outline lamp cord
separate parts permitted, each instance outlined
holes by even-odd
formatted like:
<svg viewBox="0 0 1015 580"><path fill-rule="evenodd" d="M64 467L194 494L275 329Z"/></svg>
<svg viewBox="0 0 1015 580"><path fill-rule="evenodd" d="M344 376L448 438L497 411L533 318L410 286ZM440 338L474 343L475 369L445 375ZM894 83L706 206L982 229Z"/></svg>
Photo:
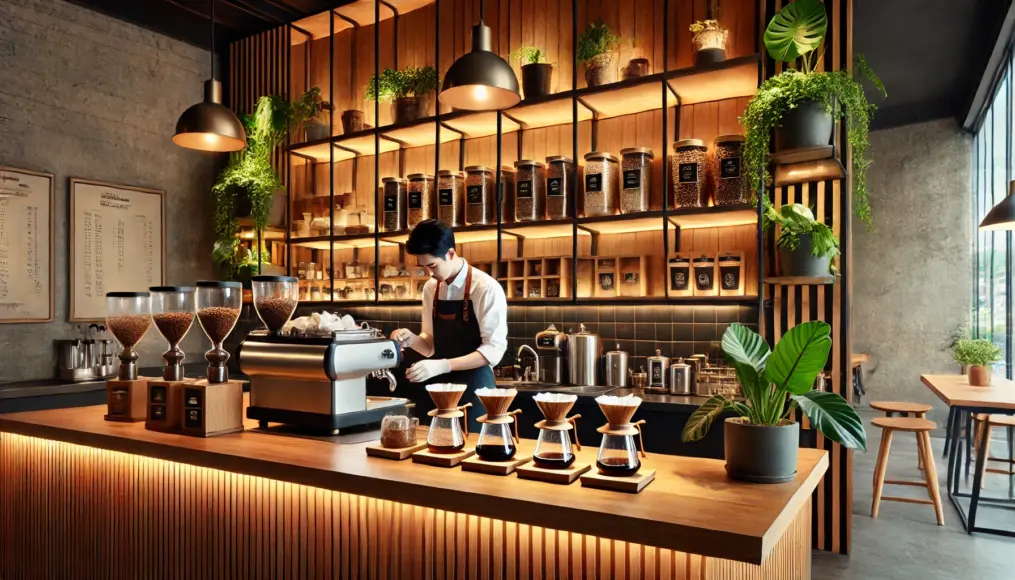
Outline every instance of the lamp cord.
<svg viewBox="0 0 1015 580"><path fill-rule="evenodd" d="M211 0L210 15L211 28L210 49L211 71L211 76L212 80L216 80L215 59L215 0Z"/></svg>
<svg viewBox="0 0 1015 580"><path fill-rule="evenodd" d="M484 0L480 0L480 23L482 24L484 23L485 7L485 2Z"/></svg>

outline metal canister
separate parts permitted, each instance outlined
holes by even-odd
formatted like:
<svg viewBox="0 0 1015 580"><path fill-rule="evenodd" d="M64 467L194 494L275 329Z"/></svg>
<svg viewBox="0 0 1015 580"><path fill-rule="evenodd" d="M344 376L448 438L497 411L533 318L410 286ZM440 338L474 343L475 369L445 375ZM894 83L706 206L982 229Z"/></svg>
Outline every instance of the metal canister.
<svg viewBox="0 0 1015 580"><path fill-rule="evenodd" d="M669 393L673 395L690 395L694 393L691 386L691 377L692 369L691 365L683 362L683 359L678 359L678 362L671 364L669 371Z"/></svg>
<svg viewBox="0 0 1015 580"><path fill-rule="evenodd" d="M595 386L597 382L597 369L601 351L601 345L599 335L588 332L584 324L579 324L579 332L567 334L568 364L571 383L578 386Z"/></svg>
<svg viewBox="0 0 1015 580"><path fill-rule="evenodd" d="M605 382L606 386L617 387L627 387L628 365L629 356L627 352L620 350L620 345L616 344L616 350L607 352L604 357L605 375Z"/></svg>
<svg viewBox="0 0 1015 580"><path fill-rule="evenodd" d="M648 383L647 388L656 391L666 391L666 376L669 365L669 357L663 356L660 350L657 349L654 356L647 357L648 373Z"/></svg>
<svg viewBox="0 0 1015 580"><path fill-rule="evenodd" d="M535 338L536 348L539 352L540 369L543 375L537 378L541 381L556 384L564 384L567 379L567 365L565 355L567 348L567 334L557 330L554 324L550 324L545 330L536 333Z"/></svg>
<svg viewBox="0 0 1015 580"><path fill-rule="evenodd" d="M691 366L691 371L690 382L692 390L695 394L699 394L698 391L697 384L699 379L700 371L706 366L707 356L702 354L696 354L684 360Z"/></svg>

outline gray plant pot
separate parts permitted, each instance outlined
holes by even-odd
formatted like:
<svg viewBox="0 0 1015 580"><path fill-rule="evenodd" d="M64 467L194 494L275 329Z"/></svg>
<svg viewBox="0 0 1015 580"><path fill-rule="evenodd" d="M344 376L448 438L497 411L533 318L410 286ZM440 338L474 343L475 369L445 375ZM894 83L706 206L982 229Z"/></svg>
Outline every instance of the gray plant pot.
<svg viewBox="0 0 1015 580"><path fill-rule="evenodd" d="M781 247L778 248L778 254L781 276L800 276L813 277L830 275L830 259L827 255L819 257L812 255L812 234L804 234L799 236L799 244L797 248L791 251Z"/></svg>
<svg viewBox="0 0 1015 580"><path fill-rule="evenodd" d="M329 137L330 127L322 122L317 120L311 120L306 123L304 127L306 137L306 141L316 141L325 139Z"/></svg>
<svg viewBox="0 0 1015 580"><path fill-rule="evenodd" d="M781 120L781 125L774 130L774 152L777 154L784 151L828 146L831 142L833 127L833 120L826 112L823 104L818 101L809 100L799 103L797 107L789 111Z"/></svg>
<svg viewBox="0 0 1015 580"><path fill-rule="evenodd" d="M795 477L799 444L799 424L794 422L783 426L759 426L744 422L740 417L727 418L724 424L724 440L726 467L728 474L735 479L757 483L782 483L791 480Z"/></svg>

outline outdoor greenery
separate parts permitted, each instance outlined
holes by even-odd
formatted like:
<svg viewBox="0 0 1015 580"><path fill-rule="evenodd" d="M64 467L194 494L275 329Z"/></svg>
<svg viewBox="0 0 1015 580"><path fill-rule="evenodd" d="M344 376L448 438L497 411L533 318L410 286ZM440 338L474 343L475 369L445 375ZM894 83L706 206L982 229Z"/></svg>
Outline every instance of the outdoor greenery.
<svg viewBox="0 0 1015 580"><path fill-rule="evenodd" d="M586 63L602 55L612 53L620 47L621 38L612 32L608 25L600 21L595 23L589 23L588 27L579 37L577 45L577 59L581 62Z"/></svg>
<svg viewBox="0 0 1015 580"><path fill-rule="evenodd" d="M801 235L811 234L812 255L819 257L828 256L831 261L840 253L839 242L833 231L825 224L816 220L811 209L801 204L786 204L777 209L766 196L764 203L763 225L766 231L770 230L774 225L779 225L781 230L777 240L777 245L791 251L796 250L799 246ZM831 263L831 267L834 273L835 266Z"/></svg>
<svg viewBox="0 0 1015 580"><path fill-rule="evenodd" d="M828 438L849 448L866 449L866 436L861 420L851 405L836 393L812 390L817 376L824 368L831 348L830 326L822 321L812 321L794 327L784 334L773 351L759 334L741 324L732 323L722 337L722 347L728 361L736 370L746 401L741 402L718 395L714 396L696 410L686 424L682 434L683 442L698 441L707 433L715 419L729 408L753 425L770 426L790 424L792 410L798 406L808 417L813 425Z"/></svg>
<svg viewBox="0 0 1015 580"><path fill-rule="evenodd" d="M819 52L828 26L824 4L819 0L798 0L781 9L768 25L764 37L765 45L773 59L787 63L790 67L797 66L765 81L748 104L741 120L747 135L744 157L745 168L757 192L767 183L770 141L773 130L780 126L785 115L806 101L819 101L835 121L846 119L847 127L846 137L851 149L853 189L856 215L871 229L874 223L867 195L866 176L870 161L865 155L869 145L868 136L871 119L876 107L867 101L863 88L854 78L852 70L820 72L816 70L823 54ZM872 82L879 92L886 94L885 88L861 55L857 55L853 70Z"/></svg>
<svg viewBox="0 0 1015 580"><path fill-rule="evenodd" d="M989 340L985 339L971 339L965 338L956 341L953 350L953 357L960 365L973 366L973 365L986 366L1002 360L1003 356L1001 348Z"/></svg>
<svg viewBox="0 0 1015 580"><path fill-rule="evenodd" d="M372 76L366 90L366 98L370 100L379 100L383 102L393 101L400 98L423 95L434 92L439 88L439 81L436 68L429 66L424 67L410 67L400 70L388 68L382 71L379 78Z"/></svg>
<svg viewBox="0 0 1015 580"><path fill-rule="evenodd" d="M520 61L521 65L531 64L546 63L546 55L540 49L533 46L521 46L510 54L511 58Z"/></svg>

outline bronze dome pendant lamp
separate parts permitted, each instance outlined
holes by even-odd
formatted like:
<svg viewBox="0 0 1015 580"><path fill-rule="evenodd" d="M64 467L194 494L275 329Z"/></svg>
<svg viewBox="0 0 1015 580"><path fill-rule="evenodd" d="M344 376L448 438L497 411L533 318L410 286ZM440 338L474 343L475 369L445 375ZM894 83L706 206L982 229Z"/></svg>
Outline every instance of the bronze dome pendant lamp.
<svg viewBox="0 0 1015 580"><path fill-rule="evenodd" d="M480 18L478 24L474 25L472 32L472 50L455 61L446 74L438 98L441 103L457 109L477 111L502 110L512 107L520 102L519 85L516 75L510 65L503 59L492 51L492 31L484 22L484 1L480 0Z"/></svg>
<svg viewBox="0 0 1015 580"><path fill-rule="evenodd" d="M173 142L182 147L198 150L216 152L230 152L243 150L246 145L246 134L242 123L234 113L222 104L222 83L216 79L215 54L215 0L211 0L210 16L211 28L210 54L211 60L211 78L204 82L204 100L185 110L178 120Z"/></svg>

